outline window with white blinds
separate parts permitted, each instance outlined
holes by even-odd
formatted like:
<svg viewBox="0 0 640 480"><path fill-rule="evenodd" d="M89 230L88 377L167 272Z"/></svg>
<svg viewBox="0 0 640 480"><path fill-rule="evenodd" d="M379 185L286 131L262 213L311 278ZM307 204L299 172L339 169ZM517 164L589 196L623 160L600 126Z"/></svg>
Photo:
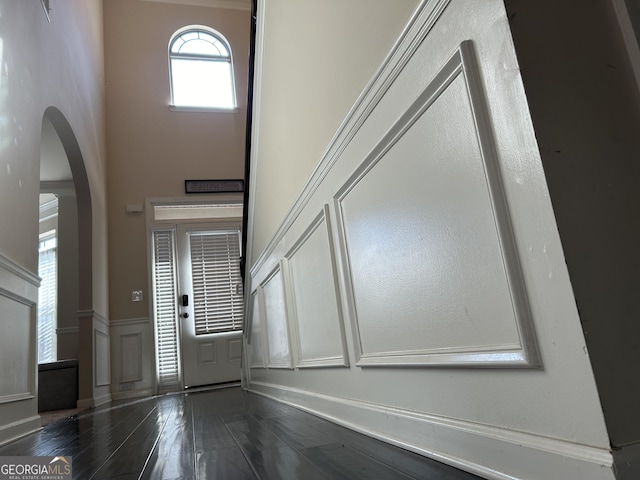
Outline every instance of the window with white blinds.
<svg viewBox="0 0 640 480"><path fill-rule="evenodd" d="M208 334L238 330L242 328L243 313L242 284L239 265L240 251L240 232L236 230L221 230L205 232L190 232L190 245L195 331L196 335Z"/></svg>
<svg viewBox="0 0 640 480"><path fill-rule="evenodd" d="M153 232L153 262L152 271L154 295L154 318L156 330L156 348L158 387L169 387L179 385L179 365L177 335L177 315L176 306L177 292L174 232L170 230Z"/></svg>
<svg viewBox="0 0 640 480"><path fill-rule="evenodd" d="M57 240L54 232L53 234L41 239L39 243L39 254L38 273L41 278L41 283L38 294L37 327L38 349L38 363L52 362L56 361L56 339L57 283Z"/></svg>

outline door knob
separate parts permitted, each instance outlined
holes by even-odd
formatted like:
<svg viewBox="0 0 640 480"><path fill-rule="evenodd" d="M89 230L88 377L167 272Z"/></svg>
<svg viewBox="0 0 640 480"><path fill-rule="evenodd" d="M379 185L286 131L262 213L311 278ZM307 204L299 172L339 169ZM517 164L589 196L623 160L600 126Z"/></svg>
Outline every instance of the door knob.
<svg viewBox="0 0 640 480"><path fill-rule="evenodd" d="M184 318L188 318L189 317L189 313L186 312L182 314L183 319Z"/></svg>

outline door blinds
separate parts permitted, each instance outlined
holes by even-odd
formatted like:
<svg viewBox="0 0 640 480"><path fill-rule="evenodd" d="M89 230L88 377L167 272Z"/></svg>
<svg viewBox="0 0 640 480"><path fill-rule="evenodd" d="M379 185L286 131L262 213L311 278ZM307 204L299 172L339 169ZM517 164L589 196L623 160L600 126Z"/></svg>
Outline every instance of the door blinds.
<svg viewBox="0 0 640 480"><path fill-rule="evenodd" d="M239 266L240 250L238 230L222 230L205 232L191 232L190 238L195 334L199 335L232 331L242 329L243 305L241 287L242 283Z"/></svg>
<svg viewBox="0 0 640 480"><path fill-rule="evenodd" d="M175 252L174 243L174 232L170 230L153 232L153 267L154 311L156 331L157 371L159 387L167 387L179 385L179 370L177 336L177 320L176 301L177 297Z"/></svg>

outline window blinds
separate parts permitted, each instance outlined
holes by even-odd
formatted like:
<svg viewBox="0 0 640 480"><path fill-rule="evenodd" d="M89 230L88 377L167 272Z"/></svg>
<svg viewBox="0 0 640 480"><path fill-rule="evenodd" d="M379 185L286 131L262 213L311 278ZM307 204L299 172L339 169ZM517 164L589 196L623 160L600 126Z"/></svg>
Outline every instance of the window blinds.
<svg viewBox="0 0 640 480"><path fill-rule="evenodd" d="M239 266L240 250L239 237L241 233L237 230L220 231L192 232L190 238L194 316L196 335L224 332L242 329L243 305L241 287L242 283Z"/></svg>
<svg viewBox="0 0 640 480"><path fill-rule="evenodd" d="M56 361L56 340L57 280L56 237L53 236L40 242L39 247L39 260L38 271L41 278L41 284L38 294L38 308L37 312L38 320L37 330L38 344L38 363L43 363Z"/></svg>
<svg viewBox="0 0 640 480"><path fill-rule="evenodd" d="M165 387L179 385L179 370L177 336L177 319L176 302L177 296L175 263L174 232L170 230L153 232L153 282L155 306L154 310L156 331L156 339L158 387Z"/></svg>

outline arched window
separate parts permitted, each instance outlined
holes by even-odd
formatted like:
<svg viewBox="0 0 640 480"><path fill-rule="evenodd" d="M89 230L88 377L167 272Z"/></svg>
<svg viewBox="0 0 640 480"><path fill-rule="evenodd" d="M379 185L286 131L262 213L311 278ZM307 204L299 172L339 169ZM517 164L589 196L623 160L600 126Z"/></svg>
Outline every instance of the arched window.
<svg viewBox="0 0 640 480"><path fill-rule="evenodd" d="M169 53L172 105L179 107L197 107L231 109L236 108L236 103L231 50L228 43L223 36L211 29L200 26L192 26L181 29L173 35L169 44Z"/></svg>

